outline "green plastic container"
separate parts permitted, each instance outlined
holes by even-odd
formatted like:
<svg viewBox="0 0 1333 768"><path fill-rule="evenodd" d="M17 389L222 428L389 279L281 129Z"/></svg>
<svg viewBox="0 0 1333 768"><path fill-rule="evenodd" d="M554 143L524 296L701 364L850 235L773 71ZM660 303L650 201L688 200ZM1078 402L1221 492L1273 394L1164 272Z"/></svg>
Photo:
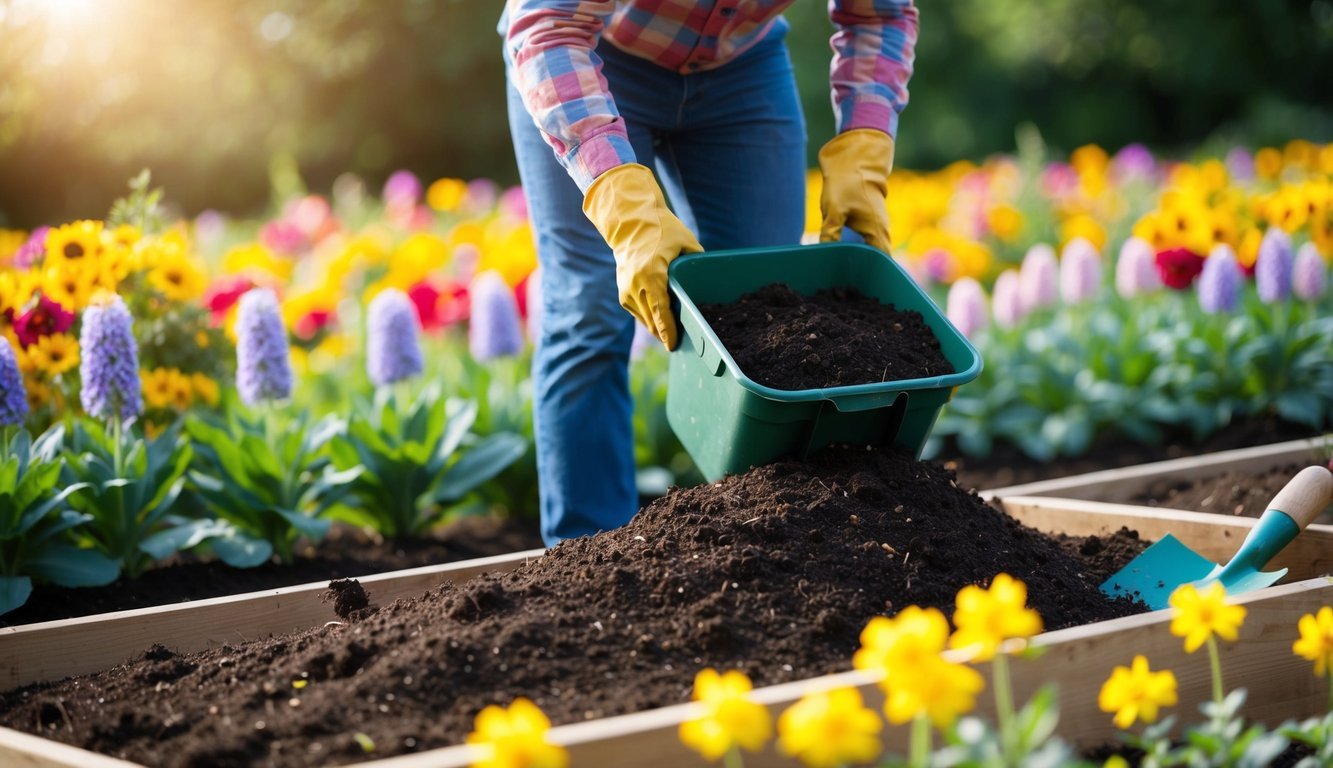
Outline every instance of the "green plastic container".
<svg viewBox="0 0 1333 768"><path fill-rule="evenodd" d="M901 446L918 457L943 405L950 399L955 388L977 377L983 364L977 352L906 272L882 251L862 244L830 243L816 245L723 251L684 255L671 262L669 284L679 301L679 317L683 330L678 348L671 354L667 408L668 421L704 476L713 481L786 456L802 457L830 443ZM918 311L940 341L943 353L957 373L942 376L819 389L780 390L760 385L746 376L703 318L698 305L735 302L742 295L778 281L807 296L823 288L850 286L897 309Z"/></svg>

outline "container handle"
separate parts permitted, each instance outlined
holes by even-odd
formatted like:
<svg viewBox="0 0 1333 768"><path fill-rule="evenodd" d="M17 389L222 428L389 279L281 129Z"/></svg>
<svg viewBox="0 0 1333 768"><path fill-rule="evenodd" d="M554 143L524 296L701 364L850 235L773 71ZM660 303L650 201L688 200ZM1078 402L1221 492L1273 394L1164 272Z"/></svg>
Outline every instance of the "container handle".
<svg viewBox="0 0 1333 768"><path fill-rule="evenodd" d="M834 429L829 424L836 424L835 420L824 418L846 412L838 407L838 403L832 400L826 399L821 401L820 408L808 425L800 456L803 459L831 442L830 432ZM893 403L884 410L888 419L882 431L872 442L877 448L893 444L904 423L908 409L909 393L899 392Z"/></svg>

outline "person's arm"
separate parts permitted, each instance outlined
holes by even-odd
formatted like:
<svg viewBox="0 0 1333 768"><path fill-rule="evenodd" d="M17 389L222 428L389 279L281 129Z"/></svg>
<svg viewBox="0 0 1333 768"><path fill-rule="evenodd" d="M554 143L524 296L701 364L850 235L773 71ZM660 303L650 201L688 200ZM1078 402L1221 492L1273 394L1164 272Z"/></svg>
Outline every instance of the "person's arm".
<svg viewBox="0 0 1333 768"><path fill-rule="evenodd" d="M839 241L844 225L861 235L867 243L888 253L890 242L886 207L887 179L891 170L899 115L907 102L919 19L912 0L829 0L830 18L836 29L831 41L834 52L830 80L837 135L820 149L819 158L823 176L821 241Z"/></svg>
<svg viewBox="0 0 1333 768"><path fill-rule="evenodd" d="M581 190L586 192L595 178L614 167L636 160L624 125L601 71L601 61L594 52L606 19L615 8L615 0L510 0L508 7L508 28L505 41L512 64L512 76L526 107L543 136Z"/></svg>

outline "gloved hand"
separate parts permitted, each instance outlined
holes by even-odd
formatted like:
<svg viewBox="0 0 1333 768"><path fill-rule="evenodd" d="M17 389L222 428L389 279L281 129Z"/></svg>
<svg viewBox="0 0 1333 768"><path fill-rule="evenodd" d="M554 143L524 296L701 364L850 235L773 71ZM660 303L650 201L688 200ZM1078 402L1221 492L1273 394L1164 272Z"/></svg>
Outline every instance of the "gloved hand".
<svg viewBox="0 0 1333 768"><path fill-rule="evenodd" d="M820 202L823 219L820 235L820 242L839 241L843 227L848 227L862 236L866 243L888 253L890 247L888 218L886 207L887 181L892 165L895 141L886 133L873 129L854 129L841 134L825 144L818 154L824 182Z"/></svg>
<svg viewBox="0 0 1333 768"><path fill-rule="evenodd" d="M667 274L669 263L683 252L699 252L703 250L694 234L668 209L663 195L651 171L643 165L628 162L605 172L596 178L585 194L583 210L613 250L617 267L616 273L621 305L653 332L670 351L678 345L676 321L670 307Z"/></svg>

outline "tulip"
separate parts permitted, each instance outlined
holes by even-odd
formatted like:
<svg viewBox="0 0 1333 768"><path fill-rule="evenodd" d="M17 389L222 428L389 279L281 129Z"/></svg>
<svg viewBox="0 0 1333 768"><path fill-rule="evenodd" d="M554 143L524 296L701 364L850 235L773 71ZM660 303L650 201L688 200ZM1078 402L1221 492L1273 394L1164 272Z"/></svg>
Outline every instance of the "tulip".
<svg viewBox="0 0 1333 768"><path fill-rule="evenodd" d="M997 325L1006 329L1013 328L1022 318L1025 314L1025 309L1020 292L1020 274L1015 270L1011 269L1005 271L998 276L994 285L992 299L992 312Z"/></svg>
<svg viewBox="0 0 1333 768"><path fill-rule="evenodd" d="M1025 311L1031 311L1054 304L1059 294L1058 275L1058 266L1054 249L1049 244L1039 243L1030 248L1025 255L1020 270L1020 295Z"/></svg>
<svg viewBox="0 0 1333 768"><path fill-rule="evenodd" d="M1141 238L1131 237L1125 241L1120 251L1116 266L1115 282L1118 294L1127 299L1158 290L1163 286L1154 261L1154 253L1150 244Z"/></svg>
<svg viewBox="0 0 1333 768"><path fill-rule="evenodd" d="M946 306L946 315L964 336L972 338L986 327L988 320L988 310L985 293L980 283L970 277L961 277L951 285L947 295Z"/></svg>
<svg viewBox="0 0 1333 768"><path fill-rule="evenodd" d="M1066 304L1076 304L1095 298L1101 284L1101 258L1095 247L1086 239L1079 237L1070 241L1064 249L1059 266L1059 281L1061 297Z"/></svg>

